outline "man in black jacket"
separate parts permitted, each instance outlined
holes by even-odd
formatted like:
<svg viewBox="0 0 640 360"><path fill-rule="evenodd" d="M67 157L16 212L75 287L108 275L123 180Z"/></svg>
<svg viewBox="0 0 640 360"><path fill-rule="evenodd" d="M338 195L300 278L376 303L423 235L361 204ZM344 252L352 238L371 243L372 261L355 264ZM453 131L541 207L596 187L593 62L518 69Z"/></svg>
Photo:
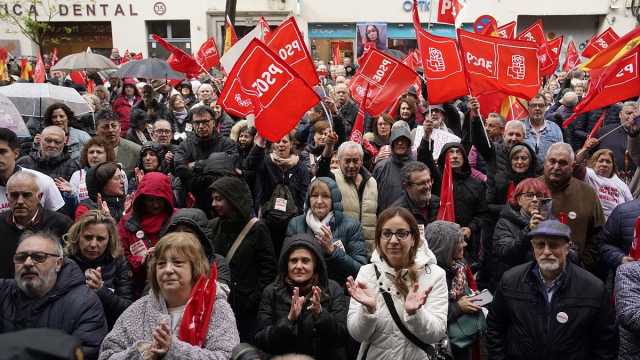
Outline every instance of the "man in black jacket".
<svg viewBox="0 0 640 360"><path fill-rule="evenodd" d="M575 359L617 359L616 328L608 294L602 282L590 273L568 261L571 228L555 220L546 220L539 225L525 237L531 241L535 260L506 271L499 284L489 311L487 341L489 358L494 359L568 360Z"/></svg>
<svg viewBox="0 0 640 360"><path fill-rule="evenodd" d="M393 206L404 207L412 212L418 224L421 236L424 238L425 228L428 224L435 220L439 206L439 197L431 193L433 182L430 169L424 163L416 161L412 161L402 168L402 186L404 190L403 196L393 204Z"/></svg>
<svg viewBox="0 0 640 360"><path fill-rule="evenodd" d="M0 279L0 333L11 332L29 328L48 328L59 329L78 338L81 342L84 355L89 359L97 358L100 344L107 333L107 326L102 305L96 293L85 285L85 275L74 262L63 258L63 249L58 239L44 233L29 234L22 239L13 257L15 268L15 279Z"/></svg>
<svg viewBox="0 0 640 360"><path fill-rule="evenodd" d="M17 165L30 169L35 170L48 175L55 180L62 180L69 181L75 171L80 170L80 165L77 160L71 158L70 153L65 151L66 136L63 129L57 126L48 126L42 131L40 143L38 149L33 151L29 154L22 157L17 160Z"/></svg>

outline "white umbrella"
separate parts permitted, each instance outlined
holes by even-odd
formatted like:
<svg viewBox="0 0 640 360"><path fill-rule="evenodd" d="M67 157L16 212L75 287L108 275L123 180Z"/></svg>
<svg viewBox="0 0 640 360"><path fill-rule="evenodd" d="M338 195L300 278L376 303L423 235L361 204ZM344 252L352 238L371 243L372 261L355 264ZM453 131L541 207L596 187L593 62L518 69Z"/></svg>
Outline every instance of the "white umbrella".
<svg viewBox="0 0 640 360"><path fill-rule="evenodd" d="M108 58L102 55L93 53L89 47L85 52L78 53L69 55L64 57L51 68L51 71L61 71L68 72L76 70L80 70L95 71L109 69L116 69L119 67Z"/></svg>
<svg viewBox="0 0 640 360"><path fill-rule="evenodd" d="M64 103L78 116L93 112L82 96L74 88L53 85L49 83L15 83L8 86L0 87L0 94L4 95L9 98L23 117L43 118L46 108L55 103Z"/></svg>
<svg viewBox="0 0 640 360"><path fill-rule="evenodd" d="M19 137L29 137L31 136L24 121L21 116L19 112L15 106L8 97L0 94L0 128L7 128L15 133Z"/></svg>

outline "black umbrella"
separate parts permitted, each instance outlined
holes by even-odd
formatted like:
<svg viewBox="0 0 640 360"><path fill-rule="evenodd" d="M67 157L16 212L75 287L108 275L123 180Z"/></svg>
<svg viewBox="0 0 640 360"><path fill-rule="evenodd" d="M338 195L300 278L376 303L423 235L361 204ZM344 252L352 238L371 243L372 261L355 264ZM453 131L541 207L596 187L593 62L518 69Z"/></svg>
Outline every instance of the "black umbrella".
<svg viewBox="0 0 640 360"><path fill-rule="evenodd" d="M171 79L180 80L185 78L184 74L173 70L166 61L156 58L146 58L148 59L130 61L121 66L121 68L109 76L120 78L129 78L162 79Z"/></svg>

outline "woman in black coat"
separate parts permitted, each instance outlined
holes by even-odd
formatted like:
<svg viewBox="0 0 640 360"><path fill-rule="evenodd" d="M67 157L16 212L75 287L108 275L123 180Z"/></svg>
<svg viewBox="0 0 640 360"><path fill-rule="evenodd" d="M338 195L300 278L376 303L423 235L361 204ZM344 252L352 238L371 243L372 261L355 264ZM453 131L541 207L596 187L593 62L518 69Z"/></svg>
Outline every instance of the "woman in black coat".
<svg viewBox="0 0 640 360"><path fill-rule="evenodd" d="M274 355L292 353L306 354L318 359L347 359L345 347L347 336L346 324L347 312L346 296L338 283L329 279L321 250L317 242L310 234L297 234L285 240L278 267L278 277L263 292L258 315L259 329L255 338L255 344L263 350Z"/></svg>
<svg viewBox="0 0 640 360"><path fill-rule="evenodd" d="M110 330L119 316L134 300L133 295L132 275L127 260L123 255L115 222L111 217L103 215L101 211L91 210L79 218L64 237L65 245L65 255L76 262L85 274L87 286L95 291L102 303L109 328Z"/></svg>

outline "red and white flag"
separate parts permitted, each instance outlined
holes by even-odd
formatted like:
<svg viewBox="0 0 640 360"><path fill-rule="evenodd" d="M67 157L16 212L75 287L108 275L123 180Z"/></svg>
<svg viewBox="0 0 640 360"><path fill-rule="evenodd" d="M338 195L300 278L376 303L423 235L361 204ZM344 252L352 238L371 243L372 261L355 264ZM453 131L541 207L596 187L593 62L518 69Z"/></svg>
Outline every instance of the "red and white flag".
<svg viewBox="0 0 640 360"><path fill-rule="evenodd" d="M369 85L367 83L364 96L360 105L358 111L350 137L350 141L353 141L362 144L364 131L364 122L367 100L369 93Z"/></svg>
<svg viewBox="0 0 640 360"><path fill-rule="evenodd" d="M517 40L520 40L534 42L538 47L538 53L541 75L548 72L550 67L553 67L553 64L551 51L548 45L541 20L539 20L523 31L518 35Z"/></svg>
<svg viewBox="0 0 640 360"><path fill-rule="evenodd" d="M598 35L593 37L588 43L582 53L583 57L589 58L602 50L607 49L609 45L613 43L621 37L610 27L602 33Z"/></svg>
<svg viewBox="0 0 640 360"><path fill-rule="evenodd" d="M192 56L181 49L171 44L161 37L155 34L152 34L152 38L168 51L172 54L167 58L167 63L176 71L184 73L189 77L199 74L202 70L199 64Z"/></svg>
<svg viewBox="0 0 640 360"><path fill-rule="evenodd" d="M294 17L290 17L279 25L276 29L272 31L265 44L296 72L302 78L311 86L319 85L319 79L314 66L313 61L305 42Z"/></svg>
<svg viewBox="0 0 640 360"><path fill-rule="evenodd" d="M219 97L222 106L228 113L245 118L249 114L254 114L256 128L261 135L270 141L275 142L279 140L293 129L307 110L317 104L321 100L317 94L290 66L258 39L252 39L230 72Z"/></svg>
<svg viewBox="0 0 640 360"><path fill-rule="evenodd" d="M58 61L58 51L57 47L55 48L54 48L51 54L50 61L50 66L51 66L55 65Z"/></svg>
<svg viewBox="0 0 640 360"><path fill-rule="evenodd" d="M474 96L493 92L497 90L507 95L512 95L529 100L538 92L540 85L540 68L537 54L538 48L536 44L530 42L497 38L472 33L458 29L458 37L464 66L471 91Z"/></svg>
<svg viewBox="0 0 640 360"><path fill-rule="evenodd" d="M46 74L45 65L43 60L41 54L38 54L38 55L34 72L33 79L34 83L44 83L46 80Z"/></svg>
<svg viewBox="0 0 640 360"><path fill-rule="evenodd" d="M562 71L567 72L576 67L580 62L580 56L573 40L571 40L568 44L564 63L562 67Z"/></svg>
<svg viewBox="0 0 640 360"><path fill-rule="evenodd" d="M455 25L456 19L460 12L463 6L458 0L438 0L438 7L437 22Z"/></svg>
<svg viewBox="0 0 640 360"><path fill-rule="evenodd" d="M543 76L547 76L551 75L555 72L558 67L559 63L559 59L563 42L563 36L556 37L552 40L548 41L548 46L551 52L551 58L553 65L551 66L545 71L540 74Z"/></svg>
<svg viewBox="0 0 640 360"><path fill-rule="evenodd" d="M264 18L265 17L261 16L258 21L262 29L262 38L264 42L266 42L271 34L271 32L272 32L268 23Z"/></svg>
<svg viewBox="0 0 640 360"><path fill-rule="evenodd" d="M516 24L515 20L497 28L496 32L499 38L510 39L514 40L516 36Z"/></svg>
<svg viewBox="0 0 640 360"><path fill-rule="evenodd" d="M412 70L401 62L387 55L376 49L370 48L359 60L360 66L351 80L350 89L353 100L359 103L363 100L367 86L369 86L369 97L367 111L372 117L378 117L390 107L396 98L404 93L416 80L417 74Z"/></svg>
<svg viewBox="0 0 640 360"><path fill-rule="evenodd" d="M408 67L417 73L417 69L421 66L420 56L418 52L414 51L410 51L407 55L402 62ZM420 77L416 75L416 78L412 86L414 86L416 90L416 96L421 99L422 95L422 83Z"/></svg>
<svg viewBox="0 0 640 360"><path fill-rule="evenodd" d="M454 200L453 177L449 155L448 152L445 156L445 162L442 176L442 180L440 196L440 203L436 219L446 221L455 222L455 207Z"/></svg>
<svg viewBox="0 0 640 360"><path fill-rule="evenodd" d="M220 57L214 38L210 36L200 47L196 55L196 59L199 64L205 69L210 69L220 64Z"/></svg>

